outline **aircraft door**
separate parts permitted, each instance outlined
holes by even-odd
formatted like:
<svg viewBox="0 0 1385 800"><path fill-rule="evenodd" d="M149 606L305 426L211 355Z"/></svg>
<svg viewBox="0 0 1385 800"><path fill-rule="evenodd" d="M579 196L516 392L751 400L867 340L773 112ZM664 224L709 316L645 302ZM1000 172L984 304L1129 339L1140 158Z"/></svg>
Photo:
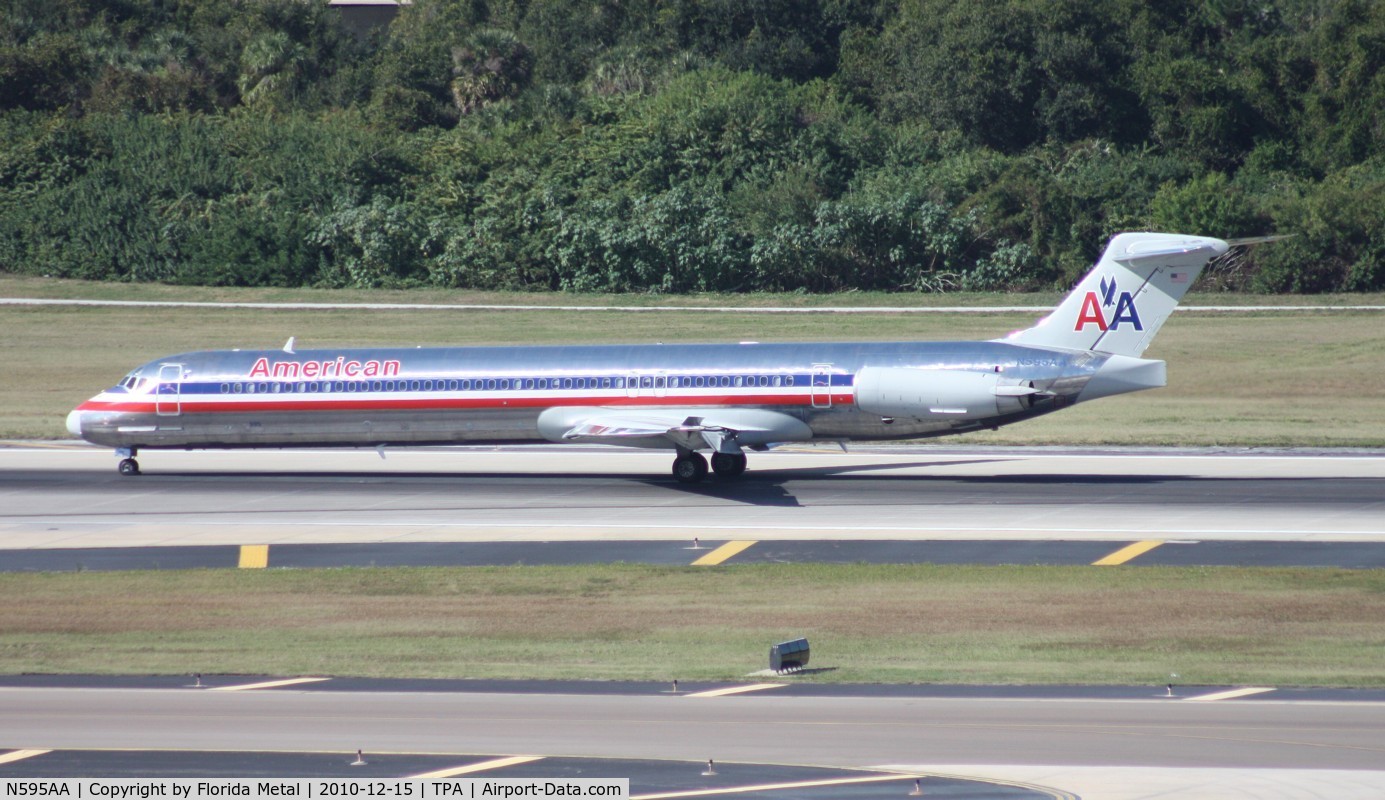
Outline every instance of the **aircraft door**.
<svg viewBox="0 0 1385 800"><path fill-rule="evenodd" d="M813 408L830 408L832 404L832 389L831 384L832 364L814 364L811 382L811 403Z"/></svg>
<svg viewBox="0 0 1385 800"><path fill-rule="evenodd" d="M159 371L158 382L155 388L155 397L156 415L161 416L178 416L181 412L181 396L180 391L183 368L181 364L162 364Z"/></svg>

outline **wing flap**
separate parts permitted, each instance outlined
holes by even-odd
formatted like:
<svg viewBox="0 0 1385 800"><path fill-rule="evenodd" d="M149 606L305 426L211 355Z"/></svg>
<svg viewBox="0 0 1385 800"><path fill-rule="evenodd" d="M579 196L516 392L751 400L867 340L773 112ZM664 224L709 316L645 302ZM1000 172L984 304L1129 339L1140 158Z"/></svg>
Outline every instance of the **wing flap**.
<svg viewBox="0 0 1385 800"><path fill-rule="evenodd" d="M546 410L539 418L540 432L551 441L596 443L639 447L674 448L736 454L743 452L742 447L758 447L786 441L801 441L813 438L811 430L800 420L784 413L759 409L695 408L674 408L651 410L600 408L557 408Z"/></svg>

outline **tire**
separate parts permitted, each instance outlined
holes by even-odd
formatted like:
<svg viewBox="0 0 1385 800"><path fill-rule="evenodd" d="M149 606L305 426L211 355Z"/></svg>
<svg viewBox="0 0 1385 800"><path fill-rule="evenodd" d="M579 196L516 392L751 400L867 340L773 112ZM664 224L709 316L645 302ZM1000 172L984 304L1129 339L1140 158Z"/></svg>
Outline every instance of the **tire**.
<svg viewBox="0 0 1385 800"><path fill-rule="evenodd" d="M680 483L692 484L701 482L706 476L708 472L708 465L706 459L697 452L677 457L673 463L672 474Z"/></svg>
<svg viewBox="0 0 1385 800"><path fill-rule="evenodd" d="M745 454L736 454L716 453L711 456L711 469L720 478L737 478L745 472L747 465L747 458Z"/></svg>
<svg viewBox="0 0 1385 800"><path fill-rule="evenodd" d="M118 465L118 470L121 475L127 477L141 475L138 463L134 458L127 458L120 461Z"/></svg>

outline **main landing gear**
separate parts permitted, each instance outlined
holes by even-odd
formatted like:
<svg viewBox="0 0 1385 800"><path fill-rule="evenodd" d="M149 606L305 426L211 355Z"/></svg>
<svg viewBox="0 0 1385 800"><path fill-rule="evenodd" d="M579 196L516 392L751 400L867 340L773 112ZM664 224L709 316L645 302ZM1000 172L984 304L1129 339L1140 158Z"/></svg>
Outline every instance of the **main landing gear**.
<svg viewBox="0 0 1385 800"><path fill-rule="evenodd" d="M743 453L734 454L722 453L714 453L711 457L711 469L720 478L737 478L745 472L747 465L747 456Z"/></svg>
<svg viewBox="0 0 1385 800"><path fill-rule="evenodd" d="M701 482L706 476L708 472L708 462L701 454L694 452L682 453L674 459L672 470L672 474L679 482L691 484Z"/></svg>
<svg viewBox="0 0 1385 800"><path fill-rule="evenodd" d="M673 462L672 474L681 483L698 483L705 479L709 469L707 459L697 452L685 452L678 455ZM726 479L738 477L745 472L748 458L743 454L714 453L711 458L710 468L718 477Z"/></svg>

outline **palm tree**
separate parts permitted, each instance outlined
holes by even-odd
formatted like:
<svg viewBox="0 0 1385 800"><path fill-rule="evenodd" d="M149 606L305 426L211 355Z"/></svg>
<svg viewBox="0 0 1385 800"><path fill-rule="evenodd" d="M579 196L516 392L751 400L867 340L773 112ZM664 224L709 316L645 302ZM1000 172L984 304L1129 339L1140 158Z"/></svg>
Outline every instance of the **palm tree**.
<svg viewBox="0 0 1385 800"><path fill-rule="evenodd" d="M452 49L453 77L451 89L455 105L461 114L467 114L500 100L513 97L527 85L530 76L531 55L527 47L513 34L506 30L489 28L476 31L464 46Z"/></svg>

